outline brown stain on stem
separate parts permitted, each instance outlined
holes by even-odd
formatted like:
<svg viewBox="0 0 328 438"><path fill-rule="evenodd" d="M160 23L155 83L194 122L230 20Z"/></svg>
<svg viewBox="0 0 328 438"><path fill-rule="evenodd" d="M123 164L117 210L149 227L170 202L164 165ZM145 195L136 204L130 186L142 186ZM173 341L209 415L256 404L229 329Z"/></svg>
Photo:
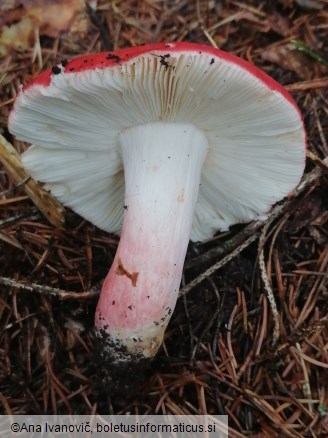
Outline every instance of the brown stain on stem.
<svg viewBox="0 0 328 438"><path fill-rule="evenodd" d="M184 194L184 190L183 190L178 194L177 199L177 200L179 203L183 203L185 199Z"/></svg>
<svg viewBox="0 0 328 438"><path fill-rule="evenodd" d="M135 287L137 286L137 281L139 273L140 272L133 272L131 273L124 268L122 261L119 257L118 259L118 265L115 272L116 272L117 275L124 275L131 280L132 286Z"/></svg>

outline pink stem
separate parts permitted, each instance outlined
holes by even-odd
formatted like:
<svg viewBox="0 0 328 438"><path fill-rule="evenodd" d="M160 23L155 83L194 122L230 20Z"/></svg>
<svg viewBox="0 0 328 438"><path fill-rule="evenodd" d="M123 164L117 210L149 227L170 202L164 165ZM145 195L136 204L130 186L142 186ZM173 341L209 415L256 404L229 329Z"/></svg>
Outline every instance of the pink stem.
<svg viewBox="0 0 328 438"><path fill-rule="evenodd" d="M150 358L154 356L161 345L166 328L176 304L185 256L190 236L194 210L196 205L202 168L207 150L207 140L203 133L190 124L163 123L159 122L130 128L120 135L120 144L125 174L125 212L120 241L114 261L104 282L96 313L96 325L97 335L105 342L105 349L119 361L135 357Z"/></svg>

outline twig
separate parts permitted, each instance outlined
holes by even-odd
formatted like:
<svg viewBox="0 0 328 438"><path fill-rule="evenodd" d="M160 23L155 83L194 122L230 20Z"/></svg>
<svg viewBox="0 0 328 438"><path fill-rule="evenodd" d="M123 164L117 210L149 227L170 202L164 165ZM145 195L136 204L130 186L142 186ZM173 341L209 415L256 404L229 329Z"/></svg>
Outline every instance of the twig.
<svg viewBox="0 0 328 438"><path fill-rule="evenodd" d="M304 358L302 353L303 353L300 345L297 341L296 346L297 350L299 353L300 360L304 378L304 382L303 389L305 398L309 400L308 404L308 408L311 413L313 414L312 396L310 383L309 381L309 377L306 366Z"/></svg>
<svg viewBox="0 0 328 438"><path fill-rule="evenodd" d="M1 284L28 292L36 292L42 294L54 296L62 300L73 299L79 300L84 299L88 299L93 298L99 296L100 291L98 287L94 287L90 289L90 291L81 292L69 291L64 290L34 283L29 283L29 284L21 282L8 278L4 277L0 277L0 284Z"/></svg>
<svg viewBox="0 0 328 438"><path fill-rule="evenodd" d="M242 230L230 239L219 246L208 251L201 255L190 260L185 263L185 269L187 269L204 264L211 261L216 258L221 257L233 251L237 248L251 236L257 235L254 240L259 236L259 230L263 227L266 222L264 221L253 221ZM282 213L289 209L292 202L295 198L312 184L312 182L316 180L323 175L323 170L320 168L315 168L314 170L304 176L301 182L293 193L293 199L288 199L283 203L276 204L271 211L269 218L270 222L278 217ZM322 162L326 167L328 164L328 158L325 158Z"/></svg>
<svg viewBox="0 0 328 438"><path fill-rule="evenodd" d="M233 251L217 263L212 266L193 280L188 284L181 289L179 293L179 298L187 293L197 285L210 276L216 271L222 267L230 261L235 257L244 249L251 243L257 239L257 234L251 236L243 243Z"/></svg>
<svg viewBox="0 0 328 438"><path fill-rule="evenodd" d="M218 48L218 46L215 41L210 34L204 27L203 30L204 34L210 43L213 47Z"/></svg>
<svg viewBox="0 0 328 438"><path fill-rule="evenodd" d="M87 3L86 2L86 6L85 6L87 14L88 14L91 21L97 28L99 30L101 38L103 43L104 49L109 51L114 49L113 48L108 35L108 30L103 23L100 18L96 11Z"/></svg>
<svg viewBox="0 0 328 438"><path fill-rule="evenodd" d="M187 293L197 285L210 276L216 271L221 268L257 239L260 233L260 229L267 223L271 224L280 214L290 208L292 202L295 198L312 184L312 182L322 176L323 172L321 168L315 168L313 171L306 175L296 189L294 190L292 199L287 198L287 200L282 204L277 204L272 210L267 220L253 222L249 225L240 233L231 240L227 246L233 248L229 254L209 268L208 269L182 288L179 293L179 297L180 297ZM213 249L207 253L194 259L191 261L193 266L195 265L195 259L199 260L203 259L210 260L223 250L219 247ZM328 164L328 157L321 161L325 164ZM191 263L189 263L187 267L190 267Z"/></svg>
<svg viewBox="0 0 328 438"><path fill-rule="evenodd" d="M294 84L285 85L284 88L291 92L301 91L305 91L313 89L324 88L328 87L328 80L327 76L322 78L317 78L310 80L300 82L292 83Z"/></svg>
<svg viewBox="0 0 328 438"><path fill-rule="evenodd" d="M260 235L258 249L259 247L259 266L262 280L264 285L264 289L267 297L270 304L273 318L274 326L272 340L272 345L275 346L279 338L280 333L279 314L273 292L270 283L266 270L264 255L264 246L265 242L266 234L270 225L272 221L268 221L263 228Z"/></svg>
<svg viewBox="0 0 328 438"><path fill-rule="evenodd" d="M307 157L310 159L321 168L324 172L328 173L328 163L320 159L317 155L310 151L307 151Z"/></svg>
<svg viewBox="0 0 328 438"><path fill-rule="evenodd" d="M19 215L12 217L7 218L3 220L0 220L0 228L5 225L12 224L23 219L28 219L31 221L35 220L40 219L40 215L38 214L31 215L29 214L21 214L23 215Z"/></svg>
<svg viewBox="0 0 328 438"><path fill-rule="evenodd" d="M0 192L0 197L5 196L8 194L12 194L16 192L20 188L26 184L27 182L31 177L29 175L28 177L19 184L18 184L14 187L6 190L2 192Z"/></svg>
<svg viewBox="0 0 328 438"><path fill-rule="evenodd" d="M172 15L176 14L179 10L183 9L188 2L185 0L184 1L180 1L175 5L171 6L167 9L164 12L161 16L157 23L156 27L152 35L152 40L151 38L152 43L154 43L158 40L158 36L165 23Z"/></svg>

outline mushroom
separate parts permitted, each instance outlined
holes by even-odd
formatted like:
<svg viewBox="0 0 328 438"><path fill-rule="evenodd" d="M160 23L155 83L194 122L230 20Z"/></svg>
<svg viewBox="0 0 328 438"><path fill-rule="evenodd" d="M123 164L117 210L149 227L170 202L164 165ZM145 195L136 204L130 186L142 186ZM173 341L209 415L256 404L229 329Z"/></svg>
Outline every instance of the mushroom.
<svg viewBox="0 0 328 438"><path fill-rule="evenodd" d="M209 239L217 230L226 230L233 224L255 220L266 214L272 205L287 195L299 182L304 169L306 140L301 114L296 104L282 86L248 62L209 46L190 43L163 43L83 56L64 62L41 74L23 88L17 98L9 120L10 131L18 138L33 144L22 156L23 163L34 178L39 181L63 203L100 228L121 236L114 260L103 285L95 317L96 334L101 341L103 355L114 366L123 367L132 361L139 362L153 358L161 345L164 333L176 304L188 242Z"/></svg>

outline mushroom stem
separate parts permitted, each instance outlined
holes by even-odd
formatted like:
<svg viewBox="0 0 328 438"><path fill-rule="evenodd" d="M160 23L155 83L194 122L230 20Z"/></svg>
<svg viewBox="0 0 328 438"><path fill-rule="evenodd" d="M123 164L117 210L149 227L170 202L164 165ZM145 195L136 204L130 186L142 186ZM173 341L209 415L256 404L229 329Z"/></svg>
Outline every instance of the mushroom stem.
<svg viewBox="0 0 328 438"><path fill-rule="evenodd" d="M114 261L104 282L96 313L96 333L101 342L102 353L111 357L114 362L148 359L154 357L162 342L164 333L176 304L182 273L183 266L191 231L193 216L197 200L202 169L208 148L207 140L204 134L191 124L155 122L126 129L120 134L119 140L125 175L125 210L120 241Z"/></svg>

